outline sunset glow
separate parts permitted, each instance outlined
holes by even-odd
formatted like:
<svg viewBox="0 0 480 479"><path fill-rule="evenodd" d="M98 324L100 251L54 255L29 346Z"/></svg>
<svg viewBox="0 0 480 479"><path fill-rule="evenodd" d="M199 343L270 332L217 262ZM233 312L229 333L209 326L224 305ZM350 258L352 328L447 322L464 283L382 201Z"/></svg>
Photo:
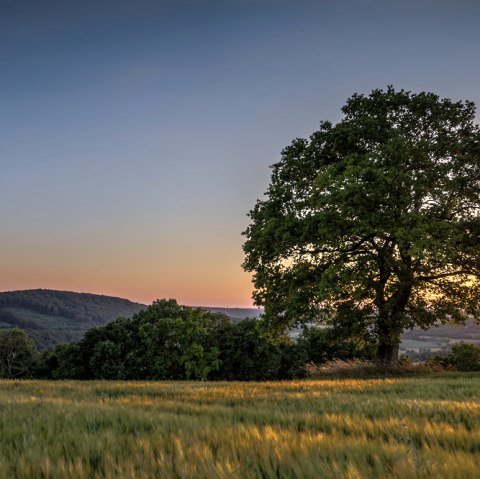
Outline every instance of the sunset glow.
<svg viewBox="0 0 480 479"><path fill-rule="evenodd" d="M0 80L0 219L0 291L41 288L88 292L122 297L147 304L158 298L173 298L186 305L252 307L252 277L242 270L244 231L249 221L247 213L267 189L271 171L268 167L279 159L280 151L296 137L308 137L321 120L339 121L344 100L356 91L365 92L391 84L413 91L429 90L454 100L469 99L480 105L478 50L480 5L475 2L441 2L441 8L431 8L430 2L314 2L262 1L159 2L139 1L29 2L2 2L0 9L0 54L3 62Z"/></svg>

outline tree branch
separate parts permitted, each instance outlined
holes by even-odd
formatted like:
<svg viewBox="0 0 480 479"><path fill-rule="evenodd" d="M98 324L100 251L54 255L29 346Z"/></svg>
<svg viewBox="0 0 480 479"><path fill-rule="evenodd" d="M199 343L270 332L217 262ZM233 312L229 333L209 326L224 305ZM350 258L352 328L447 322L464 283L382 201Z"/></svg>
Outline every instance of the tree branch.
<svg viewBox="0 0 480 479"><path fill-rule="evenodd" d="M468 270L459 270L452 272L440 273L436 275L426 276L418 276L417 279L421 281L431 281L452 276L465 275L470 275L475 274Z"/></svg>

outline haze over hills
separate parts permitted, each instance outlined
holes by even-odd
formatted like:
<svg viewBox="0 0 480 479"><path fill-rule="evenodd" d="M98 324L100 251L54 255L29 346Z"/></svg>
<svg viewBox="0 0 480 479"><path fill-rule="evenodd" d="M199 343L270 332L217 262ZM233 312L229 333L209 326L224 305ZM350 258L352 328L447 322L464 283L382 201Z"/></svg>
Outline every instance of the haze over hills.
<svg viewBox="0 0 480 479"><path fill-rule="evenodd" d="M414 360L424 360L428 355L435 354L447 354L451 349L452 345L459 343L471 343L480 344L480 324L471 319L464 324L452 325L443 325L425 330L417 327L411 330L405 331L402 336L401 348L401 352L407 355Z"/></svg>

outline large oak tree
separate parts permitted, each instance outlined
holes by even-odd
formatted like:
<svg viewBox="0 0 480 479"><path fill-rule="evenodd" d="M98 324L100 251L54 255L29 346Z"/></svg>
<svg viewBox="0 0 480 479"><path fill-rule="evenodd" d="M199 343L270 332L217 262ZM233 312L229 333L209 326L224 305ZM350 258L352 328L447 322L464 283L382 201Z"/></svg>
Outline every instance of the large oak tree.
<svg viewBox="0 0 480 479"><path fill-rule="evenodd" d="M378 359L390 363L397 361L401 331L416 325L427 328L437 322L465 320L469 315L478 316L480 293L480 129L474 122L475 106L472 102L454 102L431 93L413 93L388 87L387 91L375 90L369 95L353 94L342 109L345 117L338 123L322 122L319 129L308 139L296 139L283 150L280 161L272 166L271 182L264 200L259 200L250 214L251 222L246 232L244 269L254 273L254 303L265 307L265 318L276 328L335 317L334 322L358 328L359 316L378 339ZM342 315L329 314L342 308ZM352 309L352 314L345 314L346 307Z"/></svg>

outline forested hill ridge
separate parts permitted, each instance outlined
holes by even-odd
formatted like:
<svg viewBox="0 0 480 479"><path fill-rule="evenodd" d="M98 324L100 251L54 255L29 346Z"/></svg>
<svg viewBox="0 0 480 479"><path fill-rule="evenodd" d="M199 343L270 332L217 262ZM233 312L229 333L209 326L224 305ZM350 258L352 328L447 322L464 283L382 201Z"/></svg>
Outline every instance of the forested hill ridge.
<svg viewBox="0 0 480 479"><path fill-rule="evenodd" d="M147 306L121 298L85 293L41 289L0 292L0 328L19 327L27 332L35 341L39 349L47 349L61 342L77 341L81 339L85 331L93 327L103 325L119 317L130 317Z"/></svg>
<svg viewBox="0 0 480 479"><path fill-rule="evenodd" d="M148 306L121 298L94 294L42 289L0 292L0 329L16 327L23 329L34 339L38 349L43 350L48 349L62 342L80 341L86 331L92 327L101 326L119 317L128 318ZM262 311L256 308L229 308L201 307L204 309L225 314L234 321L238 321L247 317L258 317Z"/></svg>

